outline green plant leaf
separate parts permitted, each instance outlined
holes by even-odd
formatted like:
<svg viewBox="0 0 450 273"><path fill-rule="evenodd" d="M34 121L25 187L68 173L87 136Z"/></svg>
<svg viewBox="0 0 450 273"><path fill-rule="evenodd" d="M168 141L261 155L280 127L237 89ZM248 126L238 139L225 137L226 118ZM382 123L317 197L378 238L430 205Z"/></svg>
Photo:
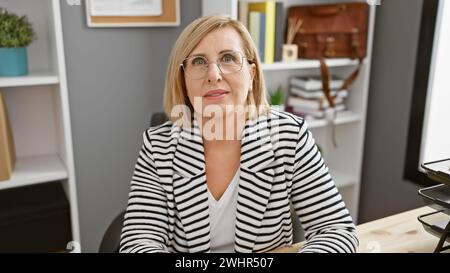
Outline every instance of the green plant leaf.
<svg viewBox="0 0 450 273"><path fill-rule="evenodd" d="M270 104L273 105L282 105L284 102L284 92L281 86L279 86L274 92L270 92Z"/></svg>
<svg viewBox="0 0 450 273"><path fill-rule="evenodd" d="M37 37L31 23L28 21L27 16L19 16L13 13L9 13L5 8L0 8L0 47L9 48L21 47L25 47L31 44Z"/></svg>

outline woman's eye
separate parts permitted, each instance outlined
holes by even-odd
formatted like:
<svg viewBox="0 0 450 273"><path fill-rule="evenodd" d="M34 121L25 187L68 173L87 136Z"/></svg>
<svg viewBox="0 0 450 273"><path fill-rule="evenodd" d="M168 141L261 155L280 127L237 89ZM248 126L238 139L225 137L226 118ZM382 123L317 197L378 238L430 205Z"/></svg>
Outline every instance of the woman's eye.
<svg viewBox="0 0 450 273"><path fill-rule="evenodd" d="M224 56L223 54L221 61L224 62L228 63L235 62L236 58L231 54L225 54Z"/></svg>
<svg viewBox="0 0 450 273"><path fill-rule="evenodd" d="M201 65L205 65L206 63L205 59L203 58L198 57L198 58L191 59L193 60L191 61L192 65L200 66Z"/></svg>

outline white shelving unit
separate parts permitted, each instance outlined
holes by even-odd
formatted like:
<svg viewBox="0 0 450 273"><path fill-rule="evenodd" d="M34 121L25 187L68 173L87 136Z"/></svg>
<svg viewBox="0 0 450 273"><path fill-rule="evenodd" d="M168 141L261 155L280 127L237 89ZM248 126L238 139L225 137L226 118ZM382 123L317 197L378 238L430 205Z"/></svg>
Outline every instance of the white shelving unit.
<svg viewBox="0 0 450 273"><path fill-rule="evenodd" d="M373 37L375 18L375 6L370 6L369 17L369 28L367 48L367 54L357 79L350 88L346 104L349 112L337 118L336 125L337 148L333 146L331 139L332 131L326 120L306 120L316 140L322 149L323 155L332 176L343 197L346 204L354 220L358 223L359 192L360 194L361 177L366 119L367 101L369 90L369 84ZM268 90L273 90L280 86L287 90L289 77L296 75L320 75L319 64L318 60L298 60L297 62L289 63L278 62L271 64L263 64L262 68L264 72ZM237 19L239 0L202 0L202 15L207 15L221 13L229 14L232 18ZM327 63L330 68L331 73L345 78L357 66L357 61L349 59L327 59ZM347 2L342 0L276 0L284 3L285 13L286 15L288 6L306 4L332 3ZM356 0L365 3L365 0Z"/></svg>
<svg viewBox="0 0 450 273"><path fill-rule="evenodd" d="M271 64L263 64L261 68L265 71L290 70L291 69L311 69L320 67L319 60L314 60L305 59L294 62L275 62ZM344 58L337 58L335 59L329 59L324 62L330 67L336 67L356 65L358 61Z"/></svg>
<svg viewBox="0 0 450 273"><path fill-rule="evenodd" d="M0 190L48 182L49 181L63 180L68 178L68 173L63 163L57 155L40 155L38 156L30 156L22 158L19 158L16 164L14 172L10 180L4 183L0 183Z"/></svg>
<svg viewBox="0 0 450 273"><path fill-rule="evenodd" d="M29 86L46 85L50 85L59 84L59 78L56 74L46 73L39 73L31 74L31 73L25 77L4 77L0 78L0 88L9 87Z"/></svg>
<svg viewBox="0 0 450 273"><path fill-rule="evenodd" d="M0 181L0 190L56 181L61 182L70 204L72 240L80 243L80 237L78 211L71 130L62 28L61 23L60 0L43 0L39 1L27 0L3 0L0 5L19 15L26 15L36 31L38 38L28 47L29 75L20 77L0 77L0 88L4 93L15 143L17 160L13 175L9 181Z"/></svg>

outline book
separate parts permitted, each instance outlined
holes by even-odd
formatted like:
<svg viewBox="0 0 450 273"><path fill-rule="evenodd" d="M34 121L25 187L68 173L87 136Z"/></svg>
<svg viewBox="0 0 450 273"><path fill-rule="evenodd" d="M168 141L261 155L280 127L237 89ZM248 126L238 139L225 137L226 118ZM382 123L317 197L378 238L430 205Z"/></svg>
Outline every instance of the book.
<svg viewBox="0 0 450 273"><path fill-rule="evenodd" d="M14 141L12 136L12 132L7 113L6 104L2 91L0 91L0 182L2 181L9 180L12 175L13 170L15 165L16 158Z"/></svg>
<svg viewBox="0 0 450 273"><path fill-rule="evenodd" d="M290 90L291 94L302 97L306 99L324 99L325 97L323 90L305 90L301 88L295 87L291 87ZM348 92L347 88L342 90L330 90L330 95L333 96L337 95L339 97L345 98L348 96Z"/></svg>
<svg viewBox="0 0 450 273"><path fill-rule="evenodd" d="M262 57L261 55L259 42L260 40L260 13L258 12L249 12L249 17L248 21L249 27L249 32L252 38L256 48L258 49L260 58Z"/></svg>
<svg viewBox="0 0 450 273"><path fill-rule="evenodd" d="M343 118L351 116L355 115L354 114L353 112L346 109L340 109L336 111L336 115L335 117L336 119ZM310 114L306 114L304 117L308 120L315 119L321 119L325 118L325 112L322 116L318 117L316 117ZM331 115L332 115L332 113L328 113Z"/></svg>
<svg viewBox="0 0 450 273"><path fill-rule="evenodd" d="M301 97L293 96L289 96L288 99L287 104L293 107L310 109L313 110L318 110L325 109L329 107L330 107L329 103L327 99L305 99ZM336 97L334 100L335 105L343 104L343 98L341 97Z"/></svg>
<svg viewBox="0 0 450 273"><path fill-rule="evenodd" d="M276 12L275 21L275 44L274 61L277 62L281 62L282 60L282 49L283 45L285 42L285 16L284 11L283 2L276 2L276 6L275 8Z"/></svg>
<svg viewBox="0 0 450 273"><path fill-rule="evenodd" d="M265 54L265 46L266 48L265 38L266 34L264 26L265 26L266 22L266 14L264 13L259 13L259 43L258 41L259 47L258 49L259 51L261 63L262 62L264 63L267 57Z"/></svg>
<svg viewBox="0 0 450 273"><path fill-rule="evenodd" d="M304 90L319 90L323 89L322 84L322 78L319 76L311 76L303 77L297 76L299 77L292 77L290 80L290 84L295 87L299 87L303 89ZM330 76L330 81L329 86L330 90L336 89L340 89L344 81L343 79L336 76Z"/></svg>
<svg viewBox="0 0 450 273"><path fill-rule="evenodd" d="M274 62L275 40L275 35L276 5L275 1L271 0L256 2L248 2L248 12L260 12L265 14L265 24L259 27L264 29L265 34L264 41L264 63L270 64Z"/></svg>
<svg viewBox="0 0 450 273"><path fill-rule="evenodd" d="M321 119L325 118L327 110L331 110L331 108L322 109L318 110L304 109L306 108L290 107L290 112L303 117L309 117ZM337 112L338 117L340 112L344 112L346 110L346 106L343 104L339 104L341 105L337 105L332 109Z"/></svg>
<svg viewBox="0 0 450 273"><path fill-rule="evenodd" d="M248 3L244 1L239 1L238 12L238 20L248 29L249 29L248 18L249 14L248 9Z"/></svg>

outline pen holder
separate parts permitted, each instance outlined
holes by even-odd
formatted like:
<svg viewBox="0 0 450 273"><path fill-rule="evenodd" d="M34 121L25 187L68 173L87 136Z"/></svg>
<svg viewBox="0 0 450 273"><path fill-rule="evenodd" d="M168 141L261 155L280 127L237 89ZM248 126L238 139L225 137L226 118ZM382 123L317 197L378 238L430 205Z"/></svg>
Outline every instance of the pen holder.
<svg viewBox="0 0 450 273"><path fill-rule="evenodd" d="M290 62L297 61L298 55L298 45L296 44L283 44L282 49L282 58L283 62Z"/></svg>

